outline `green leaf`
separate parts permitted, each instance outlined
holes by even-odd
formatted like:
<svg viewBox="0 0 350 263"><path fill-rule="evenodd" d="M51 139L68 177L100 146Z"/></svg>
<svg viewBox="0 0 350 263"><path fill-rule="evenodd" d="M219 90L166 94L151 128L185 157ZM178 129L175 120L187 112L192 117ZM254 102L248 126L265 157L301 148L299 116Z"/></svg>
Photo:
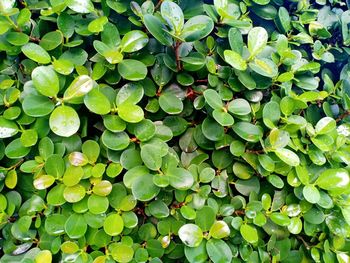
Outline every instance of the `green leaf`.
<svg viewBox="0 0 350 263"><path fill-rule="evenodd" d="M144 113L142 109L142 108L137 105L132 104L127 102L126 102L119 105L118 106L118 114L121 119L127 122L132 123L137 123L143 120L144 118Z"/></svg>
<svg viewBox="0 0 350 263"><path fill-rule="evenodd" d="M252 1L259 5L265 5L269 4L270 0L254 0Z"/></svg>
<svg viewBox="0 0 350 263"><path fill-rule="evenodd" d="M106 16L102 16L95 19L88 24L88 30L91 32L98 33L102 31L103 31L104 27L108 22L108 18Z"/></svg>
<svg viewBox="0 0 350 263"><path fill-rule="evenodd" d="M77 239L83 236L87 230L87 225L83 215L81 214L74 213L70 215L64 225L65 231L68 236L73 239Z"/></svg>
<svg viewBox="0 0 350 263"><path fill-rule="evenodd" d="M251 112L251 107L248 101L244 99L240 98L238 98L229 102L228 107L228 111L233 114L241 116L250 114Z"/></svg>
<svg viewBox="0 0 350 263"><path fill-rule="evenodd" d="M134 254L134 252L133 248L125 244L121 243L115 243L117 244L113 244L110 246L111 254L114 260L118 261L116 262L124 263L131 262L133 258Z"/></svg>
<svg viewBox="0 0 350 263"><path fill-rule="evenodd" d="M206 103L208 103L211 108L216 109L222 109L223 107L223 105L222 100L220 96L215 90L211 89L208 89L204 91L203 94L206 101Z"/></svg>
<svg viewBox="0 0 350 263"><path fill-rule="evenodd" d="M328 169L322 172L317 179L315 183L317 186L323 189L336 193L341 193L341 192L349 187L350 181L349 175L348 171L342 168L335 168L333 169Z"/></svg>
<svg viewBox="0 0 350 263"><path fill-rule="evenodd" d="M56 97L59 91L59 79L56 73L51 67L47 66L39 66L34 69L31 75L33 83L38 92L45 96L50 97Z"/></svg>
<svg viewBox="0 0 350 263"><path fill-rule="evenodd" d="M106 212L109 206L109 202L107 197L103 196L95 195L97 194L93 194L89 196L87 205L90 213L97 215L101 214Z"/></svg>
<svg viewBox="0 0 350 263"><path fill-rule="evenodd" d="M275 22L278 29L283 33L287 33L291 28L291 18L290 18L288 10L285 7L281 6L278 11L278 15L276 18Z"/></svg>
<svg viewBox="0 0 350 263"><path fill-rule="evenodd" d="M7 157L11 159L15 159L24 157L25 156L29 153L31 148L29 147L24 147L21 142L20 139L21 138L18 138L12 141L8 144L7 145L4 152Z"/></svg>
<svg viewBox="0 0 350 263"><path fill-rule="evenodd" d="M286 215L281 213L275 212L277 213L273 213L270 215L270 219L275 223L278 225L283 226L288 226L290 223L290 218Z"/></svg>
<svg viewBox="0 0 350 263"><path fill-rule="evenodd" d="M46 97L39 95L27 95L24 99L22 103L22 107L25 114L32 117L42 117L47 115L51 113L55 107L54 103L47 97Z"/></svg>
<svg viewBox="0 0 350 263"><path fill-rule="evenodd" d="M83 199L86 193L86 192L85 188L81 185L80 184L76 184L76 185L70 187L66 187L64 190L63 194L64 198L67 202L74 203L78 202Z"/></svg>
<svg viewBox="0 0 350 263"><path fill-rule="evenodd" d="M208 256L206 250L206 242L203 240L198 247L191 247L185 246L184 252L185 252L186 259L191 263L203 263L207 262L208 258Z"/></svg>
<svg viewBox="0 0 350 263"><path fill-rule="evenodd" d="M143 87L140 83L136 82L132 83L129 83L123 86L119 91L116 98L116 104L119 105L123 103L127 103L134 104L138 103L140 101L144 95L144 91Z"/></svg>
<svg viewBox="0 0 350 263"><path fill-rule="evenodd" d="M216 213L213 208L212 208L208 206L204 206L196 212L195 224L199 227L204 231L209 231L210 228L214 223L216 219Z"/></svg>
<svg viewBox="0 0 350 263"><path fill-rule="evenodd" d="M263 109L263 119L264 123L268 128L272 129L276 127L280 119L281 115L280 109L280 105L276 102L275 101L271 101L265 105Z"/></svg>
<svg viewBox="0 0 350 263"><path fill-rule="evenodd" d="M127 133L123 132L118 132L114 133L110 131L106 130L105 130L102 135L101 138L103 144L108 148L115 151L119 151L124 149L127 148L130 142L130 139Z"/></svg>
<svg viewBox="0 0 350 263"><path fill-rule="evenodd" d="M206 250L210 259L213 263L230 262L232 261L233 255L231 250L229 246L222 240L214 239L210 239L206 244Z"/></svg>
<svg viewBox="0 0 350 263"><path fill-rule="evenodd" d="M278 74L278 68L277 66L272 60L264 58L260 59L256 58L251 62L249 63L249 67L254 71L259 74L266 77L273 78L277 76Z"/></svg>
<svg viewBox="0 0 350 263"><path fill-rule="evenodd" d="M124 60L118 64L118 71L122 77L128 80L135 81L141 80L145 78L147 74L147 68L144 63L141 62L137 60L131 59L126 59Z"/></svg>
<svg viewBox="0 0 350 263"><path fill-rule="evenodd" d="M320 198L320 194L318 190L315 186L311 185L305 185L303 189L303 195L306 200L310 203L315 204L319 202Z"/></svg>
<svg viewBox="0 0 350 263"><path fill-rule="evenodd" d="M203 38L210 34L214 28L214 23L210 17L202 15L198 15L198 16L191 17L184 25L183 29L180 36L183 39L187 42L191 42L202 39Z"/></svg>
<svg viewBox="0 0 350 263"><path fill-rule="evenodd" d="M17 134L19 130L15 122L11 121L10 121L6 119L1 116L0 117L0 139L7 138L11 137Z"/></svg>
<svg viewBox="0 0 350 263"><path fill-rule="evenodd" d="M193 183L194 183L194 179L191 173L185 169L183 168L172 168L167 171L166 176L168 176L170 185L174 187L176 189L182 190L186 190L192 187Z"/></svg>
<svg viewBox="0 0 350 263"><path fill-rule="evenodd" d="M213 114L213 118L222 126L232 126L234 124L234 120L232 116L230 114L223 110L214 110L212 114Z"/></svg>
<svg viewBox="0 0 350 263"><path fill-rule="evenodd" d="M163 93L159 98L159 104L163 111L164 110L166 113L171 114L178 114L182 112L183 108L183 104L180 98L179 99L176 95L169 92L165 92L167 93Z"/></svg>
<svg viewBox="0 0 350 263"><path fill-rule="evenodd" d="M267 44L268 36L267 31L262 27L254 27L249 31L248 36L248 49L250 53L250 57L254 57L258 54L265 48Z"/></svg>
<svg viewBox="0 0 350 263"><path fill-rule="evenodd" d="M52 254L50 250L44 250L40 251L36 256L35 259L35 263L39 263L52 262Z"/></svg>
<svg viewBox="0 0 350 263"><path fill-rule="evenodd" d="M46 189L52 185L55 181L55 178L53 176L49 175L40 175L40 176L34 179L33 183L34 187L38 190L42 190Z"/></svg>
<svg viewBox="0 0 350 263"><path fill-rule="evenodd" d="M183 13L181 9L176 3L169 1L164 1L161 6L161 14L168 24L173 32L176 34L174 35L179 35L181 32L184 25L184 17Z"/></svg>
<svg viewBox="0 0 350 263"><path fill-rule="evenodd" d="M230 235L230 229L228 225L227 225L225 221L216 221L211 227L209 233L209 235L213 237L213 238L220 239L224 238Z"/></svg>
<svg viewBox="0 0 350 263"><path fill-rule="evenodd" d="M224 132L224 128L213 119L209 117L207 117L203 122L202 127L202 131L204 136L208 139L212 141L218 141L224 138L225 133Z"/></svg>
<svg viewBox="0 0 350 263"><path fill-rule="evenodd" d="M99 115L105 115L109 113L111 109L110 101L108 99L101 91L97 89L92 89L84 98L84 103L87 108L92 112Z"/></svg>
<svg viewBox="0 0 350 263"><path fill-rule="evenodd" d="M67 218L65 215L57 214L52 214L48 216L45 222L45 229L49 235L55 235L55 236L59 235L64 234L65 230L64 227L65 221L66 223Z"/></svg>
<svg viewBox="0 0 350 263"><path fill-rule="evenodd" d="M224 53L224 57L226 62L234 68L242 71L247 69L247 65L246 61L242 58L240 54L236 53L235 51L229 50L225 50Z"/></svg>
<svg viewBox="0 0 350 263"><path fill-rule="evenodd" d="M79 129L80 125L80 120L78 115L76 111L72 108L68 106L64 106L62 105L58 107L51 113L49 121L50 129L56 134L63 137L69 137L76 133Z"/></svg>
<svg viewBox="0 0 350 263"><path fill-rule="evenodd" d="M50 56L45 49L38 45L33 43L27 43L26 45L22 46L22 52L30 59L36 62L43 64L47 64L51 62L51 60Z"/></svg>
<svg viewBox="0 0 350 263"><path fill-rule="evenodd" d="M78 13L89 13L93 11L94 9L94 7L91 1L92 0L67 0L65 1L68 7L74 11Z"/></svg>
<svg viewBox="0 0 350 263"><path fill-rule="evenodd" d="M103 229L107 234L111 236L115 236L120 235L124 228L124 223L122 218L120 215L116 214L111 214L107 216L103 224Z"/></svg>
<svg viewBox="0 0 350 263"><path fill-rule="evenodd" d="M94 194L101 196L105 196L109 195L112 190L112 185L109 181L105 180L103 180L94 185L92 191L93 189Z"/></svg>
<svg viewBox="0 0 350 263"><path fill-rule="evenodd" d="M72 73L74 69L74 65L71 61L64 59L57 59L59 60L54 59L54 60L52 63L52 65L55 71L63 75L68 75Z"/></svg>
<svg viewBox="0 0 350 263"><path fill-rule="evenodd" d="M259 239L258 234L258 233L255 227L247 224L242 224L240 228L240 232L243 238L249 243L257 243Z"/></svg>
<svg viewBox="0 0 350 263"><path fill-rule="evenodd" d="M63 176L63 181L64 185L69 186L73 186L79 183L82 178L84 175L84 171L82 167L80 166L68 166Z"/></svg>
<svg viewBox="0 0 350 263"><path fill-rule="evenodd" d="M28 43L29 39L28 35L25 34L20 32L9 32L6 36L6 40L13 45L18 46L22 46Z"/></svg>
<svg viewBox="0 0 350 263"><path fill-rule="evenodd" d="M143 21L148 31L162 44L166 46L171 46L173 43L172 37L167 33L166 32L166 28L165 26L159 18L150 14L146 14L143 18Z"/></svg>
<svg viewBox="0 0 350 263"><path fill-rule="evenodd" d="M293 217L292 219L291 217L290 223L287 227L290 233L295 234L299 234L302 230L303 223L302 223L301 219L297 217Z"/></svg>
<svg viewBox="0 0 350 263"><path fill-rule="evenodd" d="M185 224L179 229L178 234L181 240L186 246L191 247L198 247L201 243L203 239L203 233L202 231L197 225L193 224Z"/></svg>
<svg viewBox="0 0 350 263"><path fill-rule="evenodd" d="M46 34L42 37L39 44L43 48L47 51L53 50L54 49L61 45L63 41L63 36L61 32L59 31L54 31Z"/></svg>
<svg viewBox="0 0 350 263"><path fill-rule="evenodd" d="M149 140L155 135L156 131L156 127L152 121L147 119L145 119L136 125L135 130L135 137L141 141L147 141Z"/></svg>
<svg viewBox="0 0 350 263"><path fill-rule="evenodd" d="M64 93L63 100L69 101L70 100L81 97L88 93L92 90L93 86L93 81L89 76L85 75L81 75L76 78L73 81L65 91Z"/></svg>
<svg viewBox="0 0 350 263"><path fill-rule="evenodd" d="M261 130L259 127L247 122L237 122L239 123L235 123L232 128L235 133L240 137L245 140L249 142L258 142L263 136L262 128Z"/></svg>
<svg viewBox="0 0 350 263"><path fill-rule="evenodd" d="M145 174L136 178L132 185L132 193L136 199L144 202L152 200L158 194L160 190L159 187L155 186L153 183L153 175L149 174Z"/></svg>
<svg viewBox="0 0 350 263"><path fill-rule="evenodd" d="M126 52L128 53L135 52L141 49L147 45L149 40L147 35L143 32L139 30L133 30L124 35L124 36L121 41L121 52Z"/></svg>
<svg viewBox="0 0 350 263"><path fill-rule="evenodd" d="M299 157L292 151L288 149L282 148L275 150L275 153L282 161L291 166L298 166L300 163Z"/></svg>
<svg viewBox="0 0 350 263"><path fill-rule="evenodd" d="M316 123L315 129L316 133L320 135L321 134L325 134L329 133L336 128L336 122L333 118L329 117L325 117L321 119Z"/></svg>
<svg viewBox="0 0 350 263"><path fill-rule="evenodd" d="M159 148L156 146L152 144L145 144L141 149L141 157L146 167L152 170L157 170L161 167L162 163L162 156L159 155Z"/></svg>

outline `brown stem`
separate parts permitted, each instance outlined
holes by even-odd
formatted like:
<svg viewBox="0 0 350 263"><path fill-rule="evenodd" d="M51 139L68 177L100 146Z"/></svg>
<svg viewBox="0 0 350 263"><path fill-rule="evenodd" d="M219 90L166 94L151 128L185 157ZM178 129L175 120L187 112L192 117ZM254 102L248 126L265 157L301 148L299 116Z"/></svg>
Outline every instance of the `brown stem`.
<svg viewBox="0 0 350 263"><path fill-rule="evenodd" d="M197 83L208 83L208 79L200 79L198 80L194 81Z"/></svg>
<svg viewBox="0 0 350 263"><path fill-rule="evenodd" d="M7 168L7 170L11 170L16 168L21 165L24 161L23 157L22 159L18 161L18 162L11 166L12 167Z"/></svg>
<svg viewBox="0 0 350 263"><path fill-rule="evenodd" d="M297 235L296 237L300 240L301 240L305 247L309 250L312 246L307 243L301 236Z"/></svg>
<svg viewBox="0 0 350 263"><path fill-rule="evenodd" d="M264 153L264 150L260 149L262 150L256 150L246 149L246 152L250 153L259 154Z"/></svg>
<svg viewBox="0 0 350 263"><path fill-rule="evenodd" d="M130 138L131 143L132 142L139 143L141 142L135 137L134 137Z"/></svg>
<svg viewBox="0 0 350 263"><path fill-rule="evenodd" d="M238 216L240 216L245 215L245 211L243 210L236 210L234 213Z"/></svg>
<svg viewBox="0 0 350 263"><path fill-rule="evenodd" d="M156 6L155 5L155 9L156 11L159 7L160 9L161 3L162 5L163 0L159 0Z"/></svg>
<svg viewBox="0 0 350 263"><path fill-rule="evenodd" d="M339 122L345 118L350 115L350 110L345 111L343 114L341 114L336 120L336 122Z"/></svg>
<svg viewBox="0 0 350 263"><path fill-rule="evenodd" d="M30 36L29 37L30 41L39 43L40 41L40 39L36 37Z"/></svg>
<svg viewBox="0 0 350 263"><path fill-rule="evenodd" d="M175 57L176 61L177 71L181 71L182 69L180 58L179 52L179 48L181 44L181 42L180 41L176 41L174 49L175 53Z"/></svg>

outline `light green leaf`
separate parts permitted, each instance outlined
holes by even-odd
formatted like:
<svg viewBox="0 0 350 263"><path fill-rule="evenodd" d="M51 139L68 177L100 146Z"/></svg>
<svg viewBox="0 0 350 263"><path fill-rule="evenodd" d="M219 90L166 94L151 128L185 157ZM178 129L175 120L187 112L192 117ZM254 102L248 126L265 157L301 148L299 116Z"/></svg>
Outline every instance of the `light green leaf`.
<svg viewBox="0 0 350 263"><path fill-rule="evenodd" d="M242 224L242 226L240 228L240 232L242 236L247 242L252 243L257 243L258 241L258 235L257 231L255 227L247 224Z"/></svg>
<svg viewBox="0 0 350 263"><path fill-rule="evenodd" d="M22 51L27 57L36 62L43 64L47 64L51 62L51 60L50 56L47 52L46 50L45 50L40 46L34 43L27 43L26 45L22 46Z"/></svg>
<svg viewBox="0 0 350 263"><path fill-rule="evenodd" d="M58 107L51 113L49 123L51 130L56 134L63 137L68 137L74 134L79 130L80 124L80 120L78 114L72 107L62 105Z"/></svg>
<svg viewBox="0 0 350 263"><path fill-rule="evenodd" d="M78 13L89 13L93 11L94 9L93 2L92 4L91 0L65 0L66 3L69 8Z"/></svg>
<svg viewBox="0 0 350 263"><path fill-rule="evenodd" d="M8 138L13 136L17 134L19 130L15 122L11 121L6 119L1 116L0 117L0 137L1 139L6 138Z"/></svg>
<svg viewBox="0 0 350 263"><path fill-rule="evenodd" d="M118 64L118 71L122 77L128 80L135 81L141 80L145 78L147 74L147 68L145 64L140 61L132 59L126 59L124 60Z"/></svg>
<svg viewBox="0 0 350 263"><path fill-rule="evenodd" d="M266 47L268 38L268 34L266 30L262 27L254 27L249 31L248 36L248 48L251 57L255 57L258 54Z"/></svg>
<svg viewBox="0 0 350 263"><path fill-rule="evenodd" d="M214 28L214 23L210 17L202 15L198 15L191 18L186 22L181 33L180 37L186 41L187 42L191 42L202 39L203 38L210 34Z"/></svg>
<svg viewBox="0 0 350 263"><path fill-rule="evenodd" d="M186 190L192 187L193 183L194 183L194 179L191 173L185 169L183 168L172 168L167 171L166 176L170 177L169 178L170 185L174 187L176 189L182 190Z"/></svg>
<svg viewBox="0 0 350 263"><path fill-rule="evenodd" d="M126 52L128 53L135 52L141 49L146 46L149 40L147 35L143 32L139 30L134 30L125 34L121 41L121 52Z"/></svg>
<svg viewBox="0 0 350 263"><path fill-rule="evenodd" d="M234 51L230 50L225 50L224 53L225 61L234 68L242 71L247 69L247 65L246 61L242 58L242 56Z"/></svg>
<svg viewBox="0 0 350 263"><path fill-rule="evenodd" d="M260 59L256 58L251 62L249 63L249 67L254 71L259 74L266 77L273 78L277 76L278 74L278 68L277 66L272 60L264 58Z"/></svg>
<svg viewBox="0 0 350 263"><path fill-rule="evenodd" d="M144 118L144 113L142 109L142 108L137 105L132 104L127 102L126 102L119 105L118 106L118 114L121 119L127 122L132 123L137 123L143 120Z"/></svg>
<svg viewBox="0 0 350 263"><path fill-rule="evenodd" d="M98 89L92 89L84 98L84 103L87 108L92 112L99 115L105 115L109 113L111 109L111 106L109 101L107 97Z"/></svg>
<svg viewBox="0 0 350 263"><path fill-rule="evenodd" d="M350 183L350 180L348 171L342 168L335 168L333 169L328 169L322 172L317 179L315 183L318 186L323 189L333 192L337 193L337 192L341 193L341 191L348 188Z"/></svg>
<svg viewBox="0 0 350 263"><path fill-rule="evenodd" d="M143 21L148 31L162 44L166 46L171 46L173 43L172 37L167 33L166 32L166 28L165 26L159 18L150 14L145 14L147 15L144 15Z"/></svg>
<svg viewBox="0 0 350 263"><path fill-rule="evenodd" d="M300 163L299 156L292 151L288 149L282 148L280 148L275 150L275 153L282 161L291 166L298 166Z"/></svg>
<svg viewBox="0 0 350 263"><path fill-rule="evenodd" d="M176 95L169 92L165 93L163 93L159 98L159 104L163 111L164 110L166 113L171 114L178 114L182 112L183 108L183 104L180 98L179 99Z"/></svg>
<svg viewBox="0 0 350 263"><path fill-rule="evenodd" d="M249 142L257 142L263 137L263 133L261 128L250 123L246 122L238 122L233 125L232 128L235 133L243 139Z"/></svg>
<svg viewBox="0 0 350 263"><path fill-rule="evenodd" d="M31 75L33 83L38 92L45 96L50 97L54 97L58 94L59 90L59 81L58 77L56 73L51 67L47 66L39 66L34 69Z"/></svg>
<svg viewBox="0 0 350 263"><path fill-rule="evenodd" d="M206 244L206 250L210 259L213 263L217 263L230 262L232 261L233 255L231 250L227 243L222 240L216 239L210 239Z"/></svg>
<svg viewBox="0 0 350 263"><path fill-rule="evenodd" d="M316 133L320 135L321 134L326 134L330 132L336 128L336 122L333 118L329 117L325 117L321 119L316 123L315 129Z"/></svg>
<svg viewBox="0 0 350 263"><path fill-rule="evenodd" d="M209 235L213 237L213 238L220 239L224 238L230 235L230 229L229 227L225 221L216 221L211 227L209 233Z"/></svg>
<svg viewBox="0 0 350 263"><path fill-rule="evenodd" d="M198 247L202 241L203 239L203 233L201 229L198 226L194 224L185 224L179 229L178 234L181 240L186 246L191 247Z"/></svg>
<svg viewBox="0 0 350 263"><path fill-rule="evenodd" d="M63 99L67 101L71 99L78 98L83 96L92 90L93 86L93 80L87 75L81 75L76 78L73 81L64 93Z"/></svg>
<svg viewBox="0 0 350 263"><path fill-rule="evenodd" d="M311 185L305 185L303 189L303 195L306 200L310 203L315 204L319 202L320 198L320 194L318 190L315 186Z"/></svg>
<svg viewBox="0 0 350 263"><path fill-rule="evenodd" d="M179 35L181 32L184 25L184 16L182 10L176 3L169 1L164 1L161 6L161 14L162 16L166 21L172 30L175 34L175 35Z"/></svg>

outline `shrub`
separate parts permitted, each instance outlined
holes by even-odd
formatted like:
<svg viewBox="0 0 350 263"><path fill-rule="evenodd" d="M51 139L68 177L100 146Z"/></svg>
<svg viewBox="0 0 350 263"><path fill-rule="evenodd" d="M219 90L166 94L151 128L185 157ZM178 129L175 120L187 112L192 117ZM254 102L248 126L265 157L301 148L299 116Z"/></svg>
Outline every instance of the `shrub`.
<svg viewBox="0 0 350 263"><path fill-rule="evenodd" d="M350 88L348 59L350 52L350 12L345 2L337 0L296 1L266 0L163 1L93 0L0 0L0 220L2 256L0 262L52 262L191 262L350 262L350 123Z"/></svg>

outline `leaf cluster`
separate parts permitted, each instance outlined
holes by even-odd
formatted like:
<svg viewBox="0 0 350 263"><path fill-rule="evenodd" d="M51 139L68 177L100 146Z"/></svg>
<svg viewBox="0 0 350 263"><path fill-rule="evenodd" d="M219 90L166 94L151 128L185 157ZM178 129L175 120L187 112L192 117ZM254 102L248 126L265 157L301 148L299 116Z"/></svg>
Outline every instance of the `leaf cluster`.
<svg viewBox="0 0 350 263"><path fill-rule="evenodd" d="M350 51L350 14L348 1L332 0L301 1L293 0L205 0L172 1L86 0L0 0L0 232L1 262L43 263L56 262L98 263L187 262L193 263L260 262L350 262L350 67L348 63Z"/></svg>

